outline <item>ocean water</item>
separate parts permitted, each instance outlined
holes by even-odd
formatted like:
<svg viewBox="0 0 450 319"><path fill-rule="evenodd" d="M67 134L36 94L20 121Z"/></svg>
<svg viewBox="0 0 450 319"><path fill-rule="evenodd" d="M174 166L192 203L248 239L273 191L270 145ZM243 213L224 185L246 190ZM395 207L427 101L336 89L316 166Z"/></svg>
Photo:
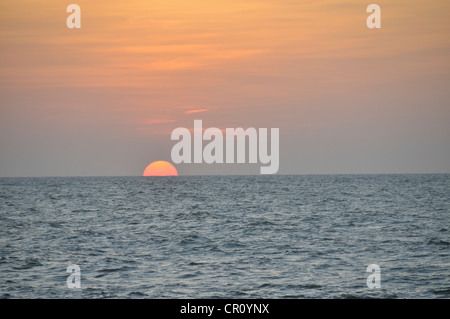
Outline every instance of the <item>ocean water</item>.
<svg viewBox="0 0 450 319"><path fill-rule="evenodd" d="M0 178L0 298L450 298L450 175L307 175L303 176L191 176L169 177ZM68 289L66 267L74 264L81 268L81 289ZM368 289L366 267L376 263L380 268L380 288Z"/></svg>

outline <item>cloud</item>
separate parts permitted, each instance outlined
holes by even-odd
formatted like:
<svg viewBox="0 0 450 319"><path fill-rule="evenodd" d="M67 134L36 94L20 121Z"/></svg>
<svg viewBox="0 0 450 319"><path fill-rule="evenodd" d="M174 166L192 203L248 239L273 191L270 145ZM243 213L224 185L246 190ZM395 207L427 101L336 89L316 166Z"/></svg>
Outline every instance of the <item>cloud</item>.
<svg viewBox="0 0 450 319"><path fill-rule="evenodd" d="M152 125L155 124L164 124L176 122L176 120L160 119L155 119L153 120L149 120L144 123L147 124Z"/></svg>
<svg viewBox="0 0 450 319"><path fill-rule="evenodd" d="M190 110L185 112L185 114L190 114L203 112L207 112L209 110L207 109L197 109L195 110Z"/></svg>

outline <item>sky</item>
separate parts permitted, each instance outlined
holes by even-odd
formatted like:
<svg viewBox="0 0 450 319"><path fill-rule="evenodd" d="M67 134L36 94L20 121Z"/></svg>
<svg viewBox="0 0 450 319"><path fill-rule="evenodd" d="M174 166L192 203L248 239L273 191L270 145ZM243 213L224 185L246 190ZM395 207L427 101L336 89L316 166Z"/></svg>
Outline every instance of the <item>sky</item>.
<svg viewBox="0 0 450 319"><path fill-rule="evenodd" d="M53 176L139 176L150 162L161 160L171 161L171 150L175 143L169 136L176 127L192 128L195 120L203 120L203 127L232 128L280 128L280 155L279 174L373 174L396 173L450 173L450 2L446 0L380 0L376 2L353 0L297 0L131 0L127 1L83 0L0 1L0 177ZM259 174L260 164L176 164L180 175ZM366 7L373 2L381 7L381 29L368 29ZM68 29L66 6L77 3L81 9L81 29Z"/></svg>

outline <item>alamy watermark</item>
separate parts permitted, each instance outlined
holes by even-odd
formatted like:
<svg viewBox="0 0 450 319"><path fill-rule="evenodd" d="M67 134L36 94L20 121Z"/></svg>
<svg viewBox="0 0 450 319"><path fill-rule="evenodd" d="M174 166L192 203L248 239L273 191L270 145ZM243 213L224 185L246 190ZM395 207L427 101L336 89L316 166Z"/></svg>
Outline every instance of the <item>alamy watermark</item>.
<svg viewBox="0 0 450 319"><path fill-rule="evenodd" d="M191 132L189 129L180 127L173 130L171 135L171 139L180 141L174 145L171 152L171 158L173 162L177 164L184 163L205 163L209 164L216 163L247 163L247 148L248 150L248 163L259 163L267 165L260 168L260 174L274 174L278 172L279 166L279 128L270 128L270 155L268 141L269 137L267 128L262 128L256 129L251 127L244 130L243 128L227 128L223 131L217 128L208 128L204 130L202 126L202 120L194 120L193 139L193 151L192 153ZM204 147L203 146L203 141L209 141Z"/></svg>
<svg viewBox="0 0 450 319"><path fill-rule="evenodd" d="M70 274L67 279L67 287L70 289L78 288L77 289L81 288L81 270L79 266L77 265L69 265L67 268L66 272Z"/></svg>
<svg viewBox="0 0 450 319"><path fill-rule="evenodd" d="M367 281L367 287L371 289L376 288L381 288L381 269L379 265L375 264L370 264L367 268L366 272L368 272L372 274L368 276Z"/></svg>
<svg viewBox="0 0 450 319"><path fill-rule="evenodd" d="M80 28L81 28L81 9L79 5L75 4L71 4L67 7L66 12L68 13L72 13L67 17L66 22L66 24L69 29Z"/></svg>
<svg viewBox="0 0 450 319"><path fill-rule="evenodd" d="M375 4L371 4L367 7L366 11L367 13L371 13L368 17L366 21L367 27L371 29L377 28L377 29L381 28L381 9L379 5Z"/></svg>

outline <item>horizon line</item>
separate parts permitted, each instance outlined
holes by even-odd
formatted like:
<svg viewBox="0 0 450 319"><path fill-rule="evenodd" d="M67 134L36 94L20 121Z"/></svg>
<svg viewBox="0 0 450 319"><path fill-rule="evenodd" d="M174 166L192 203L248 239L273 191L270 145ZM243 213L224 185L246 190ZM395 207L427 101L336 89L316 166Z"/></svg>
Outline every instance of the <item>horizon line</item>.
<svg viewBox="0 0 450 319"><path fill-rule="evenodd" d="M153 176L131 175L72 175L34 176L0 176L0 179L5 178L99 178L104 177L108 178L129 177L156 178L165 177L175 178L180 177L200 177L205 176L224 177L228 176L232 177L241 176L344 176L367 175L450 175L450 172L440 172L436 173L303 173L281 174L190 174L174 176Z"/></svg>

